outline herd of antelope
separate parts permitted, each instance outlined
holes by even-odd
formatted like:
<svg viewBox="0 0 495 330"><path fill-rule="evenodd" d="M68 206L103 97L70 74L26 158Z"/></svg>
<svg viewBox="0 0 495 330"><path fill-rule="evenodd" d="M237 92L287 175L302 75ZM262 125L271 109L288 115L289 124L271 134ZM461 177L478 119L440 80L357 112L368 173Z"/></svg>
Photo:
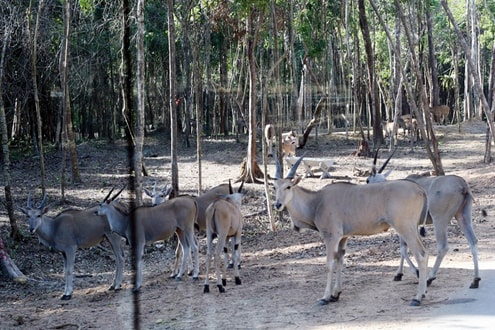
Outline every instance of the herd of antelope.
<svg viewBox="0 0 495 330"><path fill-rule="evenodd" d="M326 247L327 282L320 304L338 301L342 290L342 277L346 244L350 237L360 235L374 235L392 228L399 234L401 258L394 280L402 280L404 259L418 280L417 292L410 304L418 307L426 294L427 288L436 277L440 265L448 250L447 235L447 226L454 216L470 246L474 264L474 278L469 288L478 288L480 280L478 265L477 240L473 228L471 216L473 197L469 186L461 177L453 175L430 177L411 175L401 180L385 180L389 173L382 173L393 152L380 169L376 169L376 154L367 184L355 184L343 182L329 184L318 190L310 190L298 185L303 177L295 174L304 156L300 157L292 166L284 179L281 175L282 169L277 156L275 160L276 173L272 183L275 190L274 208L279 211L288 210L294 230L307 229L318 231ZM240 285L241 242L243 222L241 208L243 182L235 193L229 179L229 184L222 184L199 196L181 196L168 199L171 189L167 184L161 189L154 185L153 190L144 189L144 193L152 199L152 205L131 208L118 199L125 186L112 196L113 188L99 205L85 210L66 210L53 217L47 216L46 195L38 206L33 206L29 194L26 208L21 209L28 217L30 233L36 233L42 243L62 253L64 260L65 288L62 300L72 299L75 253L77 249L96 245L106 238L109 242L115 255L116 271L110 290L119 290L122 285L124 262L124 251L122 247L122 238L126 239L135 251L136 272L134 290L139 290L143 283L143 257L145 245L161 240L166 240L175 234L178 239L174 268L171 277L180 280L187 271L195 281L199 279L199 241L196 235L198 231L206 233L207 259L203 293L209 293L210 262L214 259L216 282L219 292L225 292L228 267L233 269L235 285ZM437 246L437 256L433 267L428 275L428 255L421 238L419 226L433 222ZM417 266L409 259L408 249L415 258ZM228 255L229 246L232 253L230 262ZM216 237L217 241L215 249L212 242Z"/></svg>

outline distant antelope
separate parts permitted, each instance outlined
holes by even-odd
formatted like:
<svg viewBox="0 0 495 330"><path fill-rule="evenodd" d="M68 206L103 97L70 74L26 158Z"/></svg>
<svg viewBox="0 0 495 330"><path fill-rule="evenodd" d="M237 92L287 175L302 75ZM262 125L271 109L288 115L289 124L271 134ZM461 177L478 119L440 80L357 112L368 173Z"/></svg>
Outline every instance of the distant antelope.
<svg viewBox="0 0 495 330"><path fill-rule="evenodd" d="M44 206L46 199L46 194L43 198L38 207L33 208L31 204L30 194L29 193L26 209L21 208L21 211L28 216L29 227L30 233L36 233L43 244L62 253L64 260L64 267L65 289L61 300L70 300L73 292L73 285L75 254L77 249L90 247L96 245L106 238L108 239L115 257L116 269L114 279L110 289L117 290L121 289L124 260L124 253L121 244L121 237L117 234L112 232L108 223L106 217L96 215L96 207L83 210L79 210L71 209L63 211L53 218L45 215L49 208Z"/></svg>
<svg viewBox="0 0 495 330"><path fill-rule="evenodd" d="M295 231L304 228L318 231L326 245L327 265L328 272L326 288L320 304L338 301L341 291L343 264L343 259L348 238L355 235L372 235L387 231L390 227L394 228L409 246L419 265L419 282L416 296L410 303L414 306L418 306L426 293L427 253L419 236L417 225L426 215L427 209L426 195L423 189L414 182L403 180L387 182L377 185L356 185L342 182L327 185L316 192L297 186L302 177L294 177L297 168L303 157L294 164L285 179L281 179L281 167L276 156L275 158L277 167L274 183L276 191L276 200L274 206L279 212L287 208ZM332 288L334 272L336 276L335 283Z"/></svg>
<svg viewBox="0 0 495 330"><path fill-rule="evenodd" d="M451 219L455 217L460 228L467 240L469 244L473 259L474 267L474 276L473 281L470 285L470 288L478 288L480 279L478 261L477 238L474 232L471 215L472 211L473 196L469 186L464 179L456 175L434 176L424 176L413 174L404 178L418 184L426 190L428 201L428 223L433 223L437 245L437 255L435 263L428 277L427 284L429 285L436 279L436 275L443 260L448 251L447 230ZM386 175L382 175L381 173L390 159L393 155L392 153L379 171L376 171L376 154L371 174L367 179L367 183L374 183L386 181ZM404 253L401 254L401 258L398 275L395 280L400 280L402 276L402 270L404 259L408 262L414 272L418 271L409 258L404 248Z"/></svg>
<svg viewBox="0 0 495 330"><path fill-rule="evenodd" d="M433 117L436 122L441 124L444 123L447 117L450 112L450 107L446 105L438 105L429 108L430 111L433 116Z"/></svg>

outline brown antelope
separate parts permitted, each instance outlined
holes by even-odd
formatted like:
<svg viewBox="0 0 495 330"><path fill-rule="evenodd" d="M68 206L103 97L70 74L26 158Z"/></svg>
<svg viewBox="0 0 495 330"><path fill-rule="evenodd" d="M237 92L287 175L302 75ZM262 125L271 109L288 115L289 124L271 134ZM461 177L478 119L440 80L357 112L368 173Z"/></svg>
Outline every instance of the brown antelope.
<svg viewBox="0 0 495 330"><path fill-rule="evenodd" d="M131 212L127 212L122 209L117 198L124 188L123 188L110 199L113 188L108 194L98 208L98 214L107 216L108 222L112 231L126 238L134 249L136 249L136 279L134 290L140 290L142 283L142 274L144 249L145 245L160 240L165 240L171 237L175 232L178 237L180 243L176 252L176 258L174 270L171 276L180 281L185 271L188 256L192 249L193 257L193 279L197 281L199 272L198 253L198 247L195 241L194 234L194 222L197 216L197 205L194 199L188 196L180 196L156 206L150 207L143 206L135 208ZM182 256L179 270L179 264L178 251L182 251ZM133 236L131 222L135 221L135 232Z"/></svg>
<svg viewBox="0 0 495 330"><path fill-rule="evenodd" d="M121 237L111 231L108 221L105 217L96 215L96 207L82 210L69 209L63 211L53 218L46 215L49 207L44 207L46 199L46 194L43 198L38 207L33 208L31 204L30 194L29 193L26 209L21 208L22 212L28 216L29 228L30 232L37 234L41 243L62 253L64 260L64 267L65 289L61 300L70 300L73 292L73 286L75 253L78 248L85 248L97 245L97 244L107 237L115 256L116 269L113 283L109 289L113 290L117 290L121 289L124 260L124 253L121 244Z"/></svg>
<svg viewBox="0 0 495 330"><path fill-rule="evenodd" d="M285 178L281 178L281 168L275 156L277 169L274 184L276 191L276 200L274 206L279 211L287 208L295 231L303 228L315 230L319 232L326 246L327 264L328 273L325 291L319 303L324 304L338 301L341 291L343 264L343 259L348 238L355 235L372 235L387 231L390 227L394 228L407 243L419 265L419 282L416 296L410 303L414 306L419 305L426 292L427 253L419 236L417 228L418 222L426 216L427 206L426 194L422 188L414 182L403 180L392 181L374 185L356 185L342 182L327 185L317 191L312 191L298 186L301 176L294 177L302 156L293 166ZM336 276L333 286L334 272Z"/></svg>
<svg viewBox="0 0 495 330"><path fill-rule="evenodd" d="M292 131L282 133L282 149L283 155L287 157L296 155L295 149L299 146L299 139L295 130L290 130ZM271 124L267 124L264 129L264 137L267 144L267 155L272 158L273 155L273 143L275 139L275 127Z"/></svg>
<svg viewBox="0 0 495 330"><path fill-rule="evenodd" d="M428 277L427 284L429 285L435 280L439 268L444 258L448 251L447 230L451 219L455 217L460 228L467 240L469 244L473 259L474 267L474 276L473 281L470 285L470 288L478 288L480 279L479 273L477 243L478 241L473 229L471 213L473 200L473 196L469 186L464 179L456 175L434 176L424 176L413 174L404 178L418 184L426 190L428 201L428 223L433 223L434 227L435 236L437 243L437 256L433 267ZM405 250L401 255L399 270L396 280L401 280L403 263L405 259L411 267L413 272L417 272L417 268L413 265ZM371 171L371 175L367 180L368 183L386 182L386 177L382 175L376 169ZM381 170L385 167L388 162L393 155L392 153L383 166Z"/></svg>
<svg viewBox="0 0 495 330"><path fill-rule="evenodd" d="M204 289L204 293L209 293L209 276L212 252L214 256L215 267L217 280L217 286L220 293L225 292L224 286L226 285L226 271L228 262L228 258L226 245L231 238L233 249L232 255L233 263L233 267L236 286L241 284L239 272L241 249L241 238L243 222L242 216L240 209L243 195L242 192L243 181L237 193L233 193L231 188L230 193L226 195L221 195L217 200L210 204L206 210L207 257ZM224 261L222 269L222 277L220 274L220 255L223 251ZM212 241L215 234L217 237L217 244L213 253Z"/></svg>
<svg viewBox="0 0 495 330"><path fill-rule="evenodd" d="M446 105L439 105L428 108L430 112L433 116L433 118L437 123L441 124L443 123L450 112L450 107Z"/></svg>

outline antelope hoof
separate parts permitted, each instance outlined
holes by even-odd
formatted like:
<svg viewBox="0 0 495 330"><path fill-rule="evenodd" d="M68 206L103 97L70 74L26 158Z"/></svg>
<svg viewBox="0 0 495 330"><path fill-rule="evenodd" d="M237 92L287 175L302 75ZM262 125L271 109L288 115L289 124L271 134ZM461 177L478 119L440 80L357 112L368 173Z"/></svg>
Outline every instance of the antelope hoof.
<svg viewBox="0 0 495 330"><path fill-rule="evenodd" d="M193 281L198 281L199 277L198 279L198 276L194 277L193 276Z"/></svg>
<svg viewBox="0 0 495 330"><path fill-rule="evenodd" d="M116 292L121 290L121 289L120 285L119 287L115 287L113 284L112 286L110 286L108 290L110 291L114 291Z"/></svg>
<svg viewBox="0 0 495 330"><path fill-rule="evenodd" d="M227 283L226 279L222 279L222 285L224 286L228 285L225 283Z"/></svg>
<svg viewBox="0 0 495 330"><path fill-rule="evenodd" d="M209 287L209 285L205 284L204 287L203 293L209 293L210 292Z"/></svg>
<svg viewBox="0 0 495 330"><path fill-rule="evenodd" d="M241 281L240 277L235 277L235 284L237 285L241 285Z"/></svg>
<svg viewBox="0 0 495 330"><path fill-rule="evenodd" d="M65 294L61 297L61 301L62 300L66 301L71 299L71 295L65 295Z"/></svg>
<svg viewBox="0 0 495 330"><path fill-rule="evenodd" d="M339 300L340 292L336 295L338 296L335 296L331 295L330 298L330 302L337 302Z"/></svg>
<svg viewBox="0 0 495 330"><path fill-rule="evenodd" d="M427 281L427 286L428 288L431 284L436 278L437 277L431 277L433 278L429 278Z"/></svg>
<svg viewBox="0 0 495 330"><path fill-rule="evenodd" d="M224 287L221 285L217 285L218 288L220 293L224 293L225 291Z"/></svg>
<svg viewBox="0 0 495 330"><path fill-rule="evenodd" d="M415 299L413 299L410 304L410 306L420 306L421 302L419 300Z"/></svg>
<svg viewBox="0 0 495 330"><path fill-rule="evenodd" d="M180 276L176 276L178 277L175 277L175 280L178 282L182 280Z"/></svg>
<svg viewBox="0 0 495 330"><path fill-rule="evenodd" d="M234 267L233 263L229 263L228 265L228 269L230 269L234 268Z"/></svg>
<svg viewBox="0 0 495 330"><path fill-rule="evenodd" d="M479 288L479 283L481 280L481 278L478 277L474 278L474 279L471 285L470 284L470 289L474 289Z"/></svg>
<svg viewBox="0 0 495 330"><path fill-rule="evenodd" d="M399 273L395 275L393 280L396 281L401 281L403 276L403 274L401 273Z"/></svg>

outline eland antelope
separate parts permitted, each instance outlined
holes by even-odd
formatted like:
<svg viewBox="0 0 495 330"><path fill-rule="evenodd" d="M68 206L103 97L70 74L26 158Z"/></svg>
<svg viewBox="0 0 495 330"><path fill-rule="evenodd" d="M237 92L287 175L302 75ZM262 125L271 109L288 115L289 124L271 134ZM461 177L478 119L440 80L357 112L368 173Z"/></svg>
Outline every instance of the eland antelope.
<svg viewBox="0 0 495 330"><path fill-rule="evenodd" d="M98 215L106 215L112 231L126 238L134 249L136 249L136 279L134 290L140 290L142 283L142 274L144 249L145 245L160 240L166 240L176 233L180 243L176 252L176 258L174 270L171 277L180 280L185 271L187 257L192 249L194 270L193 275L193 279L197 280L199 271L198 256L198 247L195 241L194 234L194 224L197 214L197 205L194 199L188 196L183 196L174 198L154 207L148 207L144 206L138 207L129 212L124 211L119 204L117 198L125 187L111 198L109 198L113 190L110 191L98 208ZM177 271L179 261L178 254L178 250L182 250L182 255L180 269ZM132 227L135 228L136 233L132 234ZM136 224L132 226L132 221Z"/></svg>
<svg viewBox="0 0 495 330"><path fill-rule="evenodd" d="M217 280L217 286L220 293L225 292L224 286L226 285L226 271L228 262L228 258L226 245L229 239L232 240L233 251L232 254L234 275L236 286L241 284L239 272L241 249L241 238L243 222L242 216L240 209L243 195L242 192L243 181L235 194L230 186L230 193L226 195L220 195L218 199L209 205L206 211L207 256L205 281L204 288L204 293L209 293L209 276L212 253L214 256L215 267ZM222 276L220 276L220 255L223 251L224 261L222 269ZM213 253L213 239L215 234L217 237L217 242L216 247Z"/></svg>
<svg viewBox="0 0 495 330"><path fill-rule="evenodd" d="M477 243L478 241L473 229L472 218L472 210L473 196L470 187L464 179L456 175L434 176L425 176L413 174L406 177L405 180L413 181L423 187L426 192L428 200L428 214L427 223L433 223L434 227L435 236L437 243L437 257L428 277L427 284L429 285L435 280L439 268L444 258L448 251L447 230L451 219L455 217L460 228L469 243L474 265L474 278L469 288L478 288L480 280L479 272ZM386 177L380 173L394 154L390 155L380 171L372 170L370 176L367 180L367 183L374 183L386 181ZM401 280L403 263L405 259L411 267L412 271L417 273L417 268L413 265L404 249L401 258L398 275L395 280ZM376 161L373 166L375 169Z"/></svg>
<svg viewBox="0 0 495 330"><path fill-rule="evenodd" d="M121 244L121 237L111 231L108 221L105 217L96 215L96 207L82 210L69 209L63 211L53 218L46 215L48 208L44 206L46 199L46 194L40 203L37 207L33 208L31 204L31 198L29 193L26 209L21 208L21 211L28 216L29 228L30 232L37 234L41 243L62 253L64 260L64 267L65 289L61 300L70 300L73 292L73 286L75 255L78 248L85 248L97 245L104 239L107 238L110 244L115 257L116 268L114 278L110 290L117 290L121 289L124 260L124 253Z"/></svg>
<svg viewBox="0 0 495 330"><path fill-rule="evenodd" d="M317 191L313 191L297 186L302 177L294 177L298 166L303 157L294 164L285 178L281 178L281 166L275 156L277 169L274 184L276 191L276 200L274 206L279 211L287 208L294 228L297 232L301 228L313 229L319 232L326 246L327 264L328 271L325 292L319 303L324 304L338 301L341 292L343 264L343 259L348 238L355 235L372 235L387 231L391 226L406 241L417 261L419 266L419 282L416 296L410 304L417 307L426 293L427 253L419 236L417 228L418 222L426 216L427 206L426 194L422 188L414 182L403 180L387 182L375 185L358 185L342 182L327 185ZM336 273L335 283L332 287L334 273Z"/></svg>

